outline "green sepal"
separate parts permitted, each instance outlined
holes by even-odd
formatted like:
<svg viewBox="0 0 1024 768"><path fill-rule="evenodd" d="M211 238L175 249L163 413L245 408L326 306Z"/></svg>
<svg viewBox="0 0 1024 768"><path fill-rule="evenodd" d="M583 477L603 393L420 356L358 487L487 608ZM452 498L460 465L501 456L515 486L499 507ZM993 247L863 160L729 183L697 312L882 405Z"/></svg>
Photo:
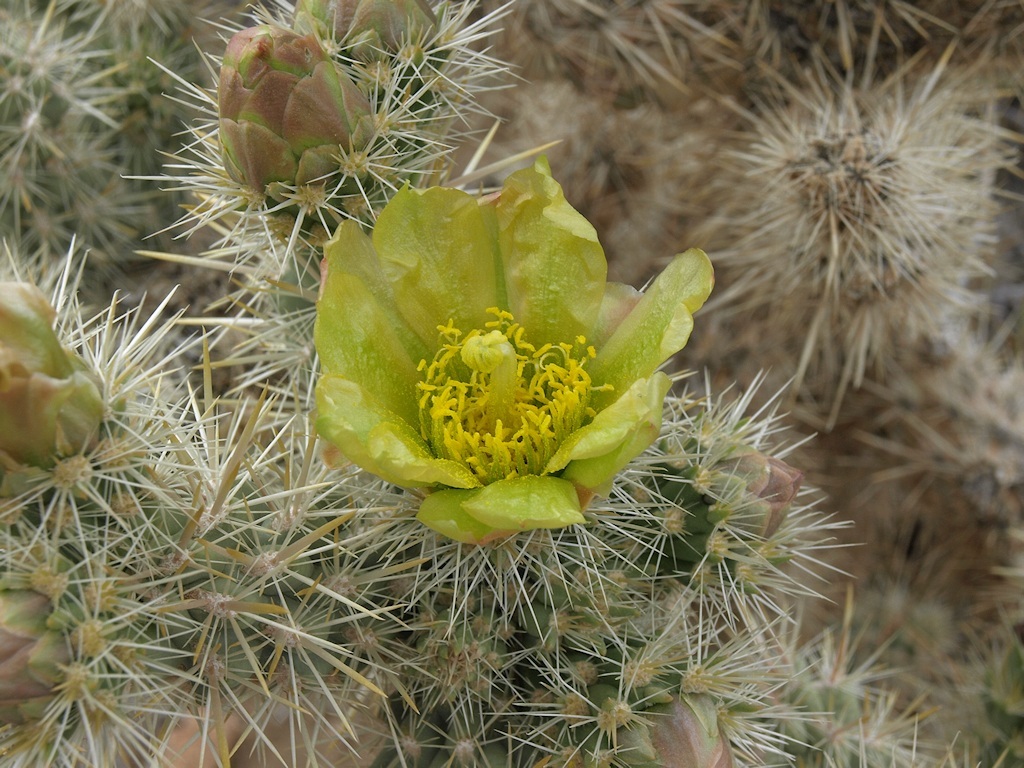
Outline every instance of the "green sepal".
<svg viewBox="0 0 1024 768"><path fill-rule="evenodd" d="M649 377L636 381L616 401L596 415L592 422L573 433L562 445L545 467L545 471L553 473L563 469L561 476L589 490L602 494L607 492L615 475L634 458L648 448L657 437L660 431L665 396L671 386L671 381L665 373L657 372Z"/></svg>
<svg viewBox="0 0 1024 768"><path fill-rule="evenodd" d="M729 741L719 728L717 701L708 694L684 694L670 705L658 704L648 709L652 743L665 766L677 765L698 768L732 768L734 761Z"/></svg>
<svg viewBox="0 0 1024 768"><path fill-rule="evenodd" d="M697 248L676 256L645 292L633 309L621 322L587 368L595 385L612 384L612 390L596 392L592 405L598 410L637 379L650 376L659 366L685 346L693 326L693 315L705 302L714 284L714 273L710 262L705 253Z"/></svg>
<svg viewBox="0 0 1024 768"><path fill-rule="evenodd" d="M476 490L457 490L445 489L430 493L421 504L417 517L420 522L440 534L456 541L469 544L483 544L498 536L507 535L511 532L496 531L493 527L474 519L463 507L463 502L469 497L480 492Z"/></svg>
<svg viewBox="0 0 1024 768"><path fill-rule="evenodd" d="M499 295L497 271L499 263L493 225L486 220L495 214L474 197L460 190L436 187L418 191L407 186L395 194L379 216L372 235L383 273L392 286L398 311L426 344L435 349L439 327L451 321L463 331L479 328L494 318L486 312L487 308L504 305Z"/></svg>
<svg viewBox="0 0 1024 768"><path fill-rule="evenodd" d="M539 345L550 342L572 341L578 336L589 337L596 323L604 292L607 270L605 255L592 225L566 201L562 188L552 177L546 159L540 157L533 167L516 172L507 179L496 204L499 227L499 241L504 263L509 309L520 324L528 330L532 343Z"/></svg>
<svg viewBox="0 0 1024 768"><path fill-rule="evenodd" d="M28 372L40 372L55 378L65 378L73 372L74 368L70 358L53 329L56 318L56 312L44 294L35 286L27 283L9 282L0 282L0 392L4 391L10 379L24 375Z"/></svg>
<svg viewBox="0 0 1024 768"><path fill-rule="evenodd" d="M464 501L463 506L470 515L477 520L500 530L521 531L543 528L558 528L586 522L580 508L579 498L573 485L563 479L549 476L528 475L498 481L485 486Z"/></svg>
<svg viewBox="0 0 1024 768"><path fill-rule="evenodd" d="M557 528L585 522L574 485L559 478L533 475L503 480L472 490L440 490L428 495L422 504L417 518L430 528L451 538L466 543L482 544L523 531L541 528Z"/></svg>
<svg viewBox="0 0 1024 768"><path fill-rule="evenodd" d="M220 137L223 160L230 176L256 189L261 189L274 182L286 182L294 178L297 167L297 162L287 142L268 128L253 122L238 122L222 117L220 121Z"/></svg>
<svg viewBox="0 0 1024 768"><path fill-rule="evenodd" d="M55 312L39 289L29 284L0 282L0 454L16 464L49 467L59 455L69 455L86 449L97 438L107 407L97 381L80 358L64 349L53 327Z"/></svg>
<svg viewBox="0 0 1024 768"><path fill-rule="evenodd" d="M76 372L65 379L57 379L38 373L14 382L6 390L0 389L0 455L5 455L16 463L43 468L52 466L59 455L69 455L86 449L97 438L105 411L104 401L93 379L84 372Z"/></svg>
<svg viewBox="0 0 1024 768"><path fill-rule="evenodd" d="M479 487L479 481L465 466L453 461L434 457L418 433L406 422L375 399L357 383L336 375L325 375L318 382L316 392L318 414L316 424L318 433L340 450L345 457L360 467L396 485L411 488L441 485L457 488Z"/></svg>

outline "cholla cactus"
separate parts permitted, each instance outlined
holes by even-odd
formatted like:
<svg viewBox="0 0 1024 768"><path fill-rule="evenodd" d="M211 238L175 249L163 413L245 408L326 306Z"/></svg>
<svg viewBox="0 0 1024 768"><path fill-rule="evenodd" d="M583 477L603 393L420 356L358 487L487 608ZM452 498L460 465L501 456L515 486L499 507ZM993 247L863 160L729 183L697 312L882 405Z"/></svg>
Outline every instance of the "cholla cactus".
<svg viewBox="0 0 1024 768"><path fill-rule="evenodd" d="M638 423L616 420L614 450L578 456L573 481L614 480L573 526L508 531L483 545L461 543L420 523L423 498L349 469L331 471L319 461L317 448L304 401L240 402L222 411L205 381L202 395L186 396L173 379L161 381L163 324L107 315L81 325L73 300L60 308L57 337L91 374L106 407L95 439L59 447L51 465L9 467L3 488L4 594L11 605L46 602L45 628L11 617L6 639L32 652L33 664L12 668L12 685L33 699L3 713L0 745L18 766L98 764L150 759L166 750L173 724L198 716L198 746L224 765L238 745L228 722L233 717L254 736L257 753L285 764L484 765L514 768L542 765L673 768L683 759L714 767L768 762L785 753L778 722L794 715L776 703L776 692L791 672L777 636L794 599L807 589L786 573L794 562L811 568L832 527L819 513L797 504L800 476L780 459L765 455L774 426L763 414L748 418L746 397L731 405L670 397L663 422L661 387ZM557 337L562 325L588 323L545 299L520 260L555 249L563 267L580 248L594 261L601 253L591 230L571 211L542 164L512 176L497 203L493 267L519 265L499 284L526 324ZM692 314L711 285L706 260L691 253L644 294L605 284L600 268L579 284L602 289L598 326L632 329L623 353L608 360L605 382L623 390L688 336ZM476 199L450 190L408 191L381 218L378 245L384 263L409 235L389 213L431 225L456 200L467 216L489 216ZM478 266L473 249L457 248L441 280L462 265ZM636 456L651 440L652 418L662 430L647 456ZM347 337L325 359L350 353ZM364 261L361 281L381 277ZM490 346L468 354L487 363ZM345 757L348 739L360 758Z"/></svg>
<svg viewBox="0 0 1024 768"><path fill-rule="evenodd" d="M743 417L744 400L732 408L673 399L652 459L633 459L605 499L590 504L586 525L521 531L484 546L461 544L417 522L420 497L350 470L330 470L321 463L307 416L260 401L223 412L208 395L185 397L173 380L160 380L162 324L109 314L79 325L73 301L60 308L57 335L92 374L106 407L94 441L61 447L50 466L8 466L3 491L5 641L24 649L32 663L13 662L8 692L25 700L3 710L0 744L16 766L108 764L166 753L173 724L198 716L198 747L225 765L237 745L228 720L233 717L255 736L254 749L285 764L346 765L346 742L377 766L442 763L503 766L599 764L669 768L688 751L715 768L780 752L772 693L787 673L774 636L789 594L803 589L782 570L785 562L813 557L831 526L815 511L791 508L799 478L779 461L761 455L771 424ZM20 620L12 606L43 604L44 625Z"/></svg>
<svg viewBox="0 0 1024 768"><path fill-rule="evenodd" d="M0 400L4 410L16 404L42 426L29 433L40 445L12 445L5 429L0 503L5 621L4 647L14 654L7 659L0 747L12 766L114 765L121 760L151 760L164 751L176 722L199 717L201 748L228 764L228 715L242 713L262 730L272 716L281 719L273 702L289 702L314 755L319 741L344 744L344 716L333 703L361 688L362 678L343 662L348 651L330 634L350 613L364 614L362 607L319 584L323 547L350 513L352 490L338 472L327 495L306 451L312 449L305 418L293 425L271 408L255 404L232 417L212 403L186 397L183 382L163 371L185 349L167 345L174 323L118 311L116 304L92 321L82 321L75 300L62 299L55 336L52 311L33 288L5 282L0 301L4 308L4 395L17 394L19 385L45 394L47 381L69 389L52 426L48 399ZM39 622L25 622L23 608L40 603ZM59 297L76 289L66 278L54 288ZM305 513L318 495L317 513Z"/></svg>
<svg viewBox="0 0 1024 768"><path fill-rule="evenodd" d="M424 186L441 181L450 171L450 152L468 128L470 116L482 110L475 96L489 86L502 68L481 50L501 11L474 18L475 2L444 2L430 9L419 3L353 4L338 2L275 6L274 13L263 8L255 17L260 26L235 34L225 61L210 57L220 68L219 94L194 84L184 84L206 115L192 129L192 142L180 152L172 183L199 198L181 223L191 232L210 224L221 235L214 248L198 258L201 265L232 271L244 283L238 303L246 321L224 318L224 323L243 328L244 338L224 366L235 360L257 361L238 381L239 390L257 383L289 393L311 387L314 355L311 333L322 245L343 220L371 224L385 204L404 183ZM301 51L317 64L287 62L286 50Z"/></svg>
<svg viewBox="0 0 1024 768"><path fill-rule="evenodd" d="M786 575L786 562L813 564L815 548L828 546L830 523L818 512L793 504L797 477L759 452L774 428L768 418L744 415L747 397L730 404L669 398L667 419L651 456L635 460L618 477L608 499L594 499L586 513L587 525L527 530L481 545L458 543L415 521L421 503L416 493L397 493L382 510L368 509L345 524L348 548L343 576L332 584L367 605L395 604L403 609L375 620L356 618L346 635L350 650L366 660L357 668L389 694L388 702L369 701L372 718L357 724L357 740L370 750L346 765L400 766L461 765L515 767L604 765L661 768L765 764L784 752L776 721L795 715L774 705L772 692L791 674L777 635L791 595L806 589ZM769 466L781 468L775 484L762 482ZM707 523L707 507L714 506L714 522Z"/></svg>
<svg viewBox="0 0 1024 768"><path fill-rule="evenodd" d="M260 27L240 31L230 43L221 70L218 96L191 83L184 84L209 113L209 123L193 128L194 142L182 152L175 183L198 194L201 200L183 221L193 229L224 218L232 232L225 241L237 248L261 248L260 241L279 254L276 269L303 243L321 244L343 220L372 222L384 203L405 182L422 185L439 180L449 151L459 136L456 123L481 110L473 98L501 68L473 45L487 35L497 13L470 23L474 3L444 3L434 11L422 3L351 4L340 2L301 3L259 13ZM308 61L289 60L289 51L301 50ZM263 77L266 66L278 73Z"/></svg>

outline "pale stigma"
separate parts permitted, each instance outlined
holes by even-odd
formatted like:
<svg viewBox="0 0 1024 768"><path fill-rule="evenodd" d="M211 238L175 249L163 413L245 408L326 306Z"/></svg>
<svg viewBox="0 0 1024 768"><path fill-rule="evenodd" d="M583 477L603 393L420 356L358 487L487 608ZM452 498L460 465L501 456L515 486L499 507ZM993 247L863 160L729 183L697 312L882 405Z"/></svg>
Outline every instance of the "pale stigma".
<svg viewBox="0 0 1024 768"><path fill-rule="evenodd" d="M484 373L492 373L505 360L515 361L516 350L500 330L493 330L481 335L470 335L462 345L461 354L462 359L472 370Z"/></svg>

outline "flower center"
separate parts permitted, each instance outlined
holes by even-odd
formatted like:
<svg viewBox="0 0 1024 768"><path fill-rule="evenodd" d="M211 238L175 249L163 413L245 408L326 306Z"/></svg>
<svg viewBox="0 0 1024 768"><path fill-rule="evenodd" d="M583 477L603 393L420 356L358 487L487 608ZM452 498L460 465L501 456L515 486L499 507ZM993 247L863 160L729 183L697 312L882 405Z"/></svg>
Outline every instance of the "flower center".
<svg viewBox="0 0 1024 768"><path fill-rule="evenodd" d="M440 346L432 362L421 361L418 368L423 378L418 385L421 435L438 457L454 460L468 467L485 484L508 478L541 473L564 439L596 415L587 405L593 386L584 366L596 354L581 335L574 343L546 344L537 349L525 339L525 331L508 312L493 308L487 310L497 318L465 335L451 323L439 327Z"/></svg>

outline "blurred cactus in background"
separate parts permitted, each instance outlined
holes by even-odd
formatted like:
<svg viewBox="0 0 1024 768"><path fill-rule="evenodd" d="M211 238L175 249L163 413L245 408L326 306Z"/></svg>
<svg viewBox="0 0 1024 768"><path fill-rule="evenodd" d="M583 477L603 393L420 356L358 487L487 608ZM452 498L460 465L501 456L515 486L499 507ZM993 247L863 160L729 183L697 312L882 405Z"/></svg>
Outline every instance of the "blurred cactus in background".
<svg viewBox="0 0 1024 768"><path fill-rule="evenodd" d="M896 367L900 358L922 340L949 344L958 325L984 307L985 294L973 287L988 274L993 258L996 172L1011 167L1014 158L1003 132L988 113L994 99L965 78L944 80L941 66L916 85L900 72L887 82L854 88L838 82L821 67L797 88L781 84L773 102L764 104L713 180L720 204L706 224L721 233L707 235L725 269L736 276L722 302L745 317L767 318L791 346L765 349L759 365L779 360L799 361L795 369L786 367L808 399L835 418L847 389L861 386L867 371ZM804 299L798 303L787 300L794 290Z"/></svg>
<svg viewBox="0 0 1024 768"><path fill-rule="evenodd" d="M208 3L182 0L167 3L12 0L0 13L0 70L4 74L0 88L0 182L0 237L33 258L59 261L73 241L94 251L93 264L109 266L108 277L127 266L144 238L167 225L159 223L174 213L175 200L150 182L129 177L156 174L161 164L160 154L178 146L174 135L183 128L188 113L167 95L172 81L147 56L161 61L187 79L201 79L200 57L192 42L193 12Z"/></svg>
<svg viewBox="0 0 1024 768"><path fill-rule="evenodd" d="M10 3L1 13L0 69L4 72L0 105L3 133L0 155L3 178L0 206L4 239L13 239L27 252L59 253L66 249L75 233L105 249L128 242L127 221L141 213L129 197L119 175L121 170L111 147L118 125L108 106L125 94L113 81L114 62L95 28L74 26L51 4L45 8L30 0ZM105 205L114 214L93 216Z"/></svg>

